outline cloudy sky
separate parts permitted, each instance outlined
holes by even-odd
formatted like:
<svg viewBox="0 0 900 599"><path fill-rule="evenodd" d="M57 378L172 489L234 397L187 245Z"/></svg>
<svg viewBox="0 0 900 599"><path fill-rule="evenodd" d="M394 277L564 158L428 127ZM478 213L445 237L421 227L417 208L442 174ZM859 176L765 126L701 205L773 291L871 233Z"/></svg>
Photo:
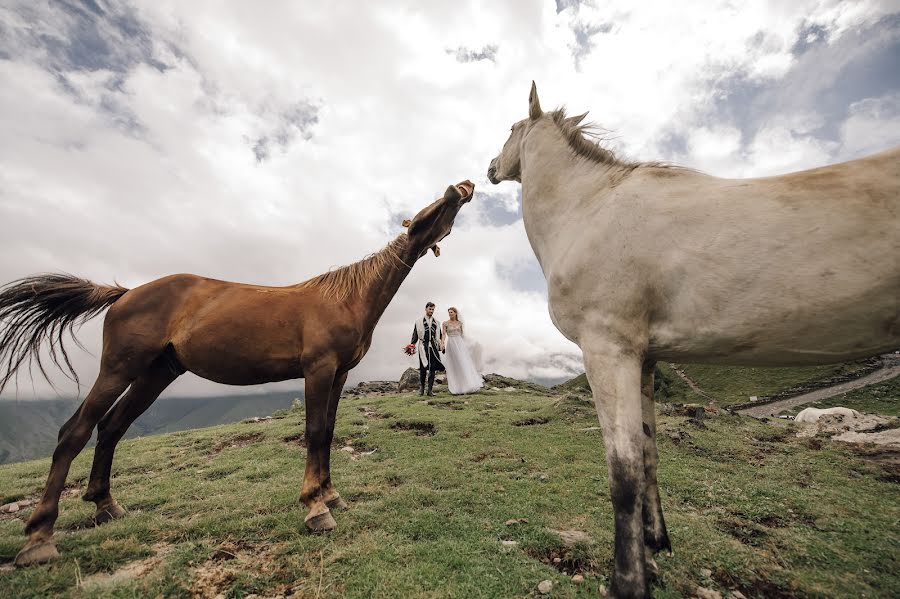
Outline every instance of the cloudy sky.
<svg viewBox="0 0 900 599"><path fill-rule="evenodd" d="M612 131L610 145L630 158L673 161L728 178L770 175L851 159L900 144L900 1L814 0L779 2L517 0L508 2L421 1L365 2L60 1L2 0L0 15L0 283L49 270L132 287L176 271L266 285L288 285L377 251L401 231L400 222L436 197L448 184L469 177L478 185L474 201L464 208L440 256L421 259L379 323L371 350L349 381L397 377L412 361L400 353L426 300L434 300L443 319L450 304L458 306L484 348L488 371L548 381L580 372L580 351L554 329L547 313L545 283L523 232L518 184L489 185L484 174L513 122L525 117L530 83L536 79L544 108L565 104ZM78 334L89 352L72 351L79 372L89 384L98 371L99 318ZM167 394L246 393L185 375ZM4 396L54 396L52 388L25 375ZM76 386L58 377L58 394L74 395Z"/></svg>

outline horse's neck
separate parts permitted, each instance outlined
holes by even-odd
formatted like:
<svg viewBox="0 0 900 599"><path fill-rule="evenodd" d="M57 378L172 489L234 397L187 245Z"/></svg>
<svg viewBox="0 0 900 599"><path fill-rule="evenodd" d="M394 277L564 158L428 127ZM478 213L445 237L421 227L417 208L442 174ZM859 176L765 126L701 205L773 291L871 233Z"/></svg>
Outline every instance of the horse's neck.
<svg viewBox="0 0 900 599"><path fill-rule="evenodd" d="M359 289L359 311L365 326L371 329L375 326L403 282L410 272L412 267L418 258L418 253L413 252L407 241L406 245L398 251L402 263L387 261L382 267L379 276L373 278Z"/></svg>
<svg viewBox="0 0 900 599"><path fill-rule="evenodd" d="M523 200L523 219L529 240L546 275L551 246L550 242L558 238L560 232L571 230L581 222L585 198L594 197L605 188L610 187L618 171L616 166L598 164L588 159L579 158L572 150L555 125L551 123L541 123L530 132L521 150L521 176Z"/></svg>

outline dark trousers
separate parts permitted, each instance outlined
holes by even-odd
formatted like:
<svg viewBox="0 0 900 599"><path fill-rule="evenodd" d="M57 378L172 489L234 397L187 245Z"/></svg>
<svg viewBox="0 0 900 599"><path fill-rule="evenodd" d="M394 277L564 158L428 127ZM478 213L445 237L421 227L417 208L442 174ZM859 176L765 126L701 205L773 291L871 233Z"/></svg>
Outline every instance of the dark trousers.
<svg viewBox="0 0 900 599"><path fill-rule="evenodd" d="M428 368L420 363L419 372L420 382L420 386L424 387L426 384L426 374L427 376L427 383L429 386L433 386L436 374L436 370L433 368Z"/></svg>

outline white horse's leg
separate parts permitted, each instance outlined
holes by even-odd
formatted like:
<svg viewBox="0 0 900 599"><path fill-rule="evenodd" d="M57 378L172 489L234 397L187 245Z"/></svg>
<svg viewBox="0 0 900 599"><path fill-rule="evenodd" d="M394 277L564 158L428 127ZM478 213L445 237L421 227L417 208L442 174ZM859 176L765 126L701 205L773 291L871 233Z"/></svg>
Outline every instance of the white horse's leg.
<svg viewBox="0 0 900 599"><path fill-rule="evenodd" d="M597 347L583 347L586 369L603 433L609 476L610 491L615 517L615 566L610 590L611 596L619 598L640 598L649 596L645 559L644 534L642 523L644 489L644 437L642 415L641 384L642 358L635 352L597 343Z"/></svg>
<svg viewBox="0 0 900 599"><path fill-rule="evenodd" d="M664 520L657 481L658 453L656 443L655 405L653 399L655 362L648 362L643 365L641 385L642 406L643 451L644 465L643 524L647 566L650 572L656 575L658 571L652 555L666 548L671 554L671 546Z"/></svg>

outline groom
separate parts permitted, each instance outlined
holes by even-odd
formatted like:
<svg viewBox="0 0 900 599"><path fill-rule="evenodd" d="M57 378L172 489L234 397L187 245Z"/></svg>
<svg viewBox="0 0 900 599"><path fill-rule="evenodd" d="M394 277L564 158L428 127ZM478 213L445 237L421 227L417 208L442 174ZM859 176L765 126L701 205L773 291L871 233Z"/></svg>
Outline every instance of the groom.
<svg viewBox="0 0 900 599"><path fill-rule="evenodd" d="M446 370L439 357L439 350L442 332L439 323L432 317L436 306L431 302L427 302L425 312L425 316L415 321L411 342L417 346L419 361L420 388L419 395L426 394L426 373L427 375L427 396L433 396L433 387L436 371Z"/></svg>

